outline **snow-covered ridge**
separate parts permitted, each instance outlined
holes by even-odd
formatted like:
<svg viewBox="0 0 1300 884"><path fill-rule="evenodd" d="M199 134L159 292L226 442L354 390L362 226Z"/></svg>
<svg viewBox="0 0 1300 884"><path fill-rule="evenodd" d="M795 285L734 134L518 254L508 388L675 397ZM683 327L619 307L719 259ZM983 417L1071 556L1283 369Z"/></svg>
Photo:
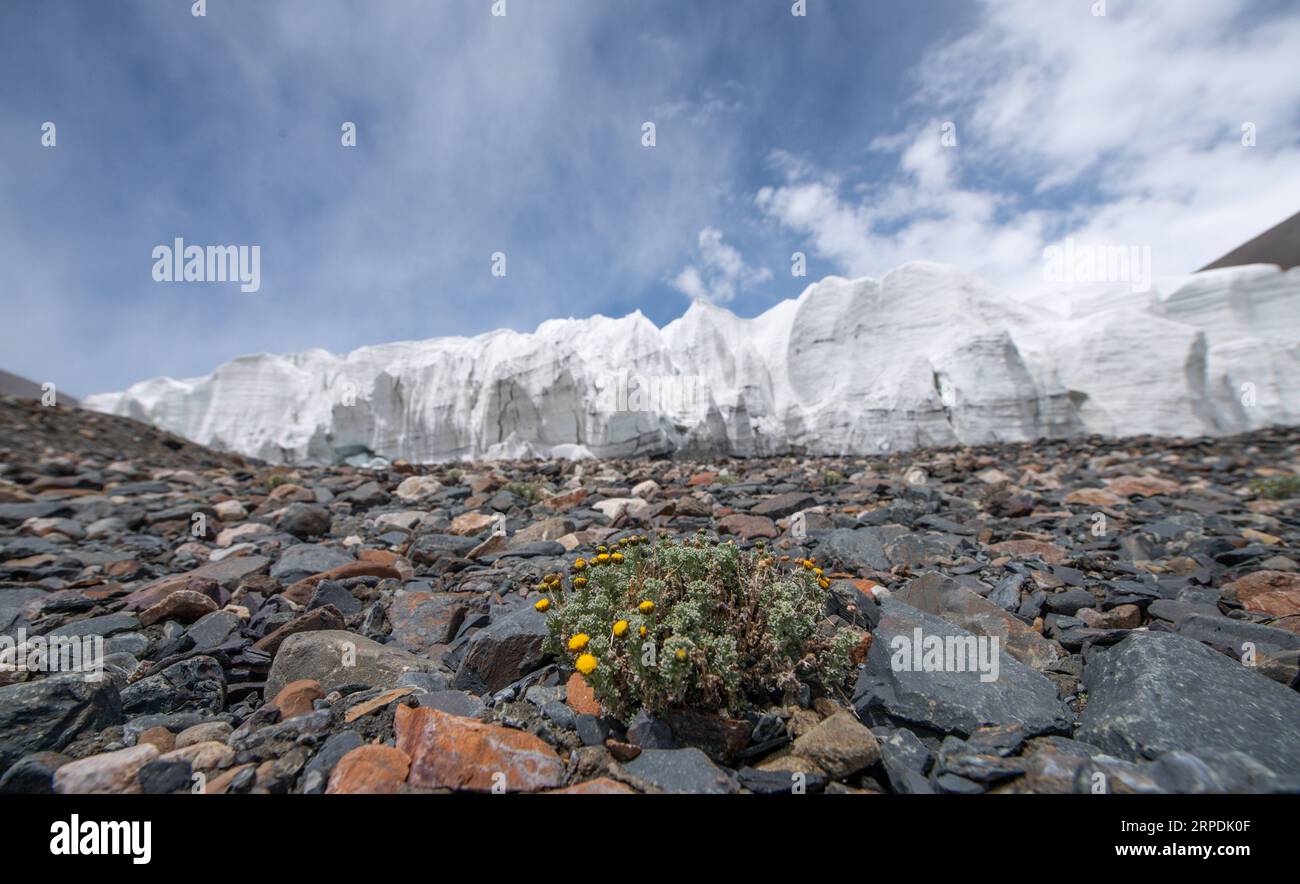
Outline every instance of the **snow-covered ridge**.
<svg viewBox="0 0 1300 884"><path fill-rule="evenodd" d="M87 397L85 407L144 420L195 441L277 462L327 462L375 455L414 461L531 456L623 456L680 451L699 454L767 455L790 452L866 454L938 444L1014 441L1079 433L1196 435L1229 433L1300 421L1300 267L1284 273L1269 265L1230 268L1162 281L1141 294L1128 285L1086 287L1018 302L971 275L944 265L912 262L878 280L827 278L751 320L699 301L661 330L642 315L547 321L532 335L503 330L478 336L376 345L340 357L325 351L240 357L199 379L150 379L122 392Z"/></svg>

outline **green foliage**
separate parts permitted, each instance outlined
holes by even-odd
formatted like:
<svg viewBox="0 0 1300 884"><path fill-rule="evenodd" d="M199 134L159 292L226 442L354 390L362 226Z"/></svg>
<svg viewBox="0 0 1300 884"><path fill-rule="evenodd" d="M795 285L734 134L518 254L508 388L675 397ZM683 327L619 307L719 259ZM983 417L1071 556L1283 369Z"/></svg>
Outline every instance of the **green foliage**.
<svg viewBox="0 0 1300 884"><path fill-rule="evenodd" d="M1300 495L1300 476L1294 475L1255 479L1250 485L1251 490L1260 497L1268 499L1283 499Z"/></svg>
<svg viewBox="0 0 1300 884"><path fill-rule="evenodd" d="M754 699L796 689L804 681L830 688L841 686L849 670L849 652L856 638L847 632L833 638L819 630L828 598L827 581L807 562L782 562L765 551L743 551L730 542L718 544L703 539L646 543L626 539L604 553L578 561L567 579L552 574L545 585L550 601L548 651L576 665L584 653L594 657L595 668L586 676L602 706L617 716L628 717L642 708L656 715L670 709L740 712Z"/></svg>
<svg viewBox="0 0 1300 884"><path fill-rule="evenodd" d="M268 490L273 490L279 486L286 483L287 479L285 475L278 474L272 474L265 479L265 484Z"/></svg>
<svg viewBox="0 0 1300 884"><path fill-rule="evenodd" d="M837 486L841 484L845 481L845 476L841 473L837 471L828 469L823 471L821 475L821 483L823 487L829 488Z"/></svg>
<svg viewBox="0 0 1300 884"><path fill-rule="evenodd" d="M540 497L539 490L535 484L515 482L505 485L503 490L523 498L530 503L536 503Z"/></svg>

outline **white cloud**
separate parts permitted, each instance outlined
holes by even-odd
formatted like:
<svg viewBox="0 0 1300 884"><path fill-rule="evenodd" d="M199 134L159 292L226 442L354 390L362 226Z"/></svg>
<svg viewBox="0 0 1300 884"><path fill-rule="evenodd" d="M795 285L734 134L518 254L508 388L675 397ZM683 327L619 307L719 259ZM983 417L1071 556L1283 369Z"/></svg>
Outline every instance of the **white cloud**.
<svg viewBox="0 0 1300 884"><path fill-rule="evenodd" d="M737 249L725 242L721 231L707 226L697 235L698 265L687 265L672 281L672 285L693 300L702 300L721 304L731 302L739 290L769 280L772 275L769 269L752 267L746 263Z"/></svg>
<svg viewBox="0 0 1300 884"><path fill-rule="evenodd" d="M1081 243L1151 247L1156 275L1190 272L1295 212L1300 185L1300 77L1295 77L1295 46L1300 44L1300 8L1268 16L1247 0L1211 0L1195 4L1109 4L1107 17L1092 17L1089 3L1061 4L1029 0L988 1L974 30L930 51L917 68L914 101L920 119L899 133L874 139L869 149L896 163L888 180L847 193L838 178L783 155L773 158L786 183L758 191L756 203L767 215L807 238L814 252L852 274L879 275L910 259L954 262L1011 288L1043 285L1043 247L1072 236ZM1240 130L1247 121L1257 127L1257 147L1243 147ZM941 145L942 125L956 123L957 147Z"/></svg>

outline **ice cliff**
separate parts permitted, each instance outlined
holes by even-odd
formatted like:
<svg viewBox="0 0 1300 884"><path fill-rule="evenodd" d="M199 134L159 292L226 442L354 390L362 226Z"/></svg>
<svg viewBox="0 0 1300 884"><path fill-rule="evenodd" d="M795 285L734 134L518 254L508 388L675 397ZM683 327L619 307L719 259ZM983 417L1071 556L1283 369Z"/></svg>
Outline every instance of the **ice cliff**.
<svg viewBox="0 0 1300 884"><path fill-rule="evenodd" d="M532 456L621 456L664 453L759 455L789 453L866 454L928 445L1022 440L1082 433L1191 435L1228 433L1300 421L1300 268L1283 273L1271 265L1236 267L1156 282L1146 293L1125 284L1058 290L1018 300L948 265L912 262L878 280L827 278L751 320L699 301L661 330L641 314L547 321L531 334L503 330L477 336L366 346L342 357L323 351L238 357L201 379L148 379L123 392L87 397L85 407L144 420L201 443L278 462L324 462L376 456L414 461Z"/></svg>

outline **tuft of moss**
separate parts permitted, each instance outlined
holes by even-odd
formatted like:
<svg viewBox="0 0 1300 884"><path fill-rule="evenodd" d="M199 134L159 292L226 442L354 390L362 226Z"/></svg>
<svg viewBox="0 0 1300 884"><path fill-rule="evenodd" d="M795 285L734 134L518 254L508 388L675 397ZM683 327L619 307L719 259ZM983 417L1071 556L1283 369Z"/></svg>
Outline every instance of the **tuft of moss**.
<svg viewBox="0 0 1300 884"><path fill-rule="evenodd" d="M286 483L287 479L283 474L272 474L266 478L265 483L268 490L273 490L279 486Z"/></svg>
<svg viewBox="0 0 1300 884"><path fill-rule="evenodd" d="M845 480L845 476L841 473L837 471L828 469L823 471L821 475L821 483L823 487L828 488L834 487L842 484Z"/></svg>
<svg viewBox="0 0 1300 884"><path fill-rule="evenodd" d="M857 637L847 631L830 636L821 627L828 598L825 580L808 563L784 562L769 554L705 540L642 542L642 538L625 539L618 544L578 560L568 581L555 574L543 585L553 599L548 611L547 650L574 666L579 653L593 658L583 661L588 681L605 710L626 719L642 708L655 716L671 709L741 712L755 699L771 699L810 683L830 690L842 686L851 666L849 657Z"/></svg>
<svg viewBox="0 0 1300 884"><path fill-rule="evenodd" d="M1254 480L1250 484L1250 488L1257 496L1268 499L1284 499L1300 495L1300 475L1287 475Z"/></svg>

